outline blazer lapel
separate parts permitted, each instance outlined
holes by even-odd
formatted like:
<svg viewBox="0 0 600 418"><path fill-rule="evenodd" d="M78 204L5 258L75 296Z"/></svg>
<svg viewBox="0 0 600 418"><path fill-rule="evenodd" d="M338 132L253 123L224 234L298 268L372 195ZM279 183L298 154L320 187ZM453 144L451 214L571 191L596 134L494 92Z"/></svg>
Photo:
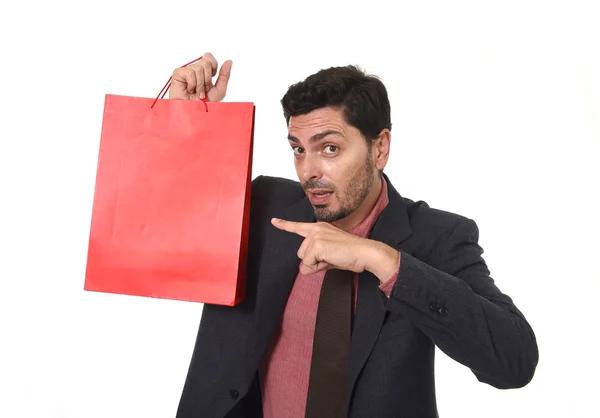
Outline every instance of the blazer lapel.
<svg viewBox="0 0 600 418"><path fill-rule="evenodd" d="M300 260L297 256L297 251L304 238L298 235L277 229L269 223L265 240L265 244L260 263L261 267L257 293L256 336L255 346L256 362L260 360L266 349L274 330L282 315L286 303L299 270ZM299 222L315 222L312 206L306 197L273 215L282 219Z"/></svg>
<svg viewBox="0 0 600 418"><path fill-rule="evenodd" d="M359 274L357 304L351 342L350 357L350 366L348 386L349 399L359 374L367 360L373 348L385 317L385 297L379 288L380 280L370 272L364 272ZM398 250L402 241L412 234L407 211L402 197L393 187L386 175L384 174L388 187L388 194L389 202L380 215L373 228L370 238L384 243Z"/></svg>

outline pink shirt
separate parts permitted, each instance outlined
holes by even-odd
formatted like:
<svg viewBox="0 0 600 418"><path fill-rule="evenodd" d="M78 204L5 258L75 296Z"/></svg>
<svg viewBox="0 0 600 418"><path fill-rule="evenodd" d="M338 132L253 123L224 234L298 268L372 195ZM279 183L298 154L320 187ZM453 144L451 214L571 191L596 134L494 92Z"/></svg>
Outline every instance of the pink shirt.
<svg viewBox="0 0 600 418"><path fill-rule="evenodd" d="M325 275L325 271L306 276L298 273L281 319L280 325L275 331L273 338L261 363L259 373L262 393L264 418L304 418L306 405L317 310L322 283ZM362 222L348 232L361 237L367 238L378 217L389 202L386 181L382 178L382 187L380 195L372 210ZM399 272L399 265L394 276L379 287L388 297ZM358 289L358 274L354 274L353 288ZM356 308L357 294L354 290L354 311Z"/></svg>

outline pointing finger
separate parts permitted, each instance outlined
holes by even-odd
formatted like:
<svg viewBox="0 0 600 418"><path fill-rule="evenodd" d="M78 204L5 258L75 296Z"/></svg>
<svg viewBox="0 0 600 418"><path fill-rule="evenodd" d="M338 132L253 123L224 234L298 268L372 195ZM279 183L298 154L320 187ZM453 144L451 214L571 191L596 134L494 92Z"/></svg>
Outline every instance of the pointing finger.
<svg viewBox="0 0 600 418"><path fill-rule="evenodd" d="M276 218L272 218L271 222L277 228L288 232L295 233L303 237L307 237L312 229L314 224L310 223L305 223L289 221Z"/></svg>

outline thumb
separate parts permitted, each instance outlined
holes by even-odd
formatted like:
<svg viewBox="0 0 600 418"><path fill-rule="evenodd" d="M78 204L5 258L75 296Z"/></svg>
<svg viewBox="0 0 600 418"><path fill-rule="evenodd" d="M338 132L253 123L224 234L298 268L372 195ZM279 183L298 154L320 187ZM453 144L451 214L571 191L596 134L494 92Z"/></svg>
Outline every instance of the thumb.
<svg viewBox="0 0 600 418"><path fill-rule="evenodd" d="M221 67L215 86L217 89L222 99L225 96L227 88L231 73L232 66L233 62L231 60L227 60Z"/></svg>

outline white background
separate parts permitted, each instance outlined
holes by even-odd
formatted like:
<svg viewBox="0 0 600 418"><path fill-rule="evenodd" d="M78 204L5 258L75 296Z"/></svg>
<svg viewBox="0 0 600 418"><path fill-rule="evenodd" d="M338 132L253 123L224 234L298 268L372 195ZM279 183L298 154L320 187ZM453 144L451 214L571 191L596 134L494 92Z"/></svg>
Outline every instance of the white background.
<svg viewBox="0 0 600 418"><path fill-rule="evenodd" d="M257 105L253 173L296 178L279 101L289 85L322 68L355 63L380 76L388 88L393 110L392 151L386 171L402 195L476 220L485 257L497 285L514 300L535 330L541 358L533 381L524 389L503 391L478 382L468 369L437 351L437 391L441 417L600 417L597 406L599 366L597 340L600 305L599 267L600 63L600 3L572 1L371 1L265 2L136 1L66 2L1 2L0 19L2 94L0 98L0 417L174 417L203 309L200 304L85 292L83 287L104 97L105 93L154 97L174 68L211 50L220 61L235 60L227 101L252 101Z"/></svg>

